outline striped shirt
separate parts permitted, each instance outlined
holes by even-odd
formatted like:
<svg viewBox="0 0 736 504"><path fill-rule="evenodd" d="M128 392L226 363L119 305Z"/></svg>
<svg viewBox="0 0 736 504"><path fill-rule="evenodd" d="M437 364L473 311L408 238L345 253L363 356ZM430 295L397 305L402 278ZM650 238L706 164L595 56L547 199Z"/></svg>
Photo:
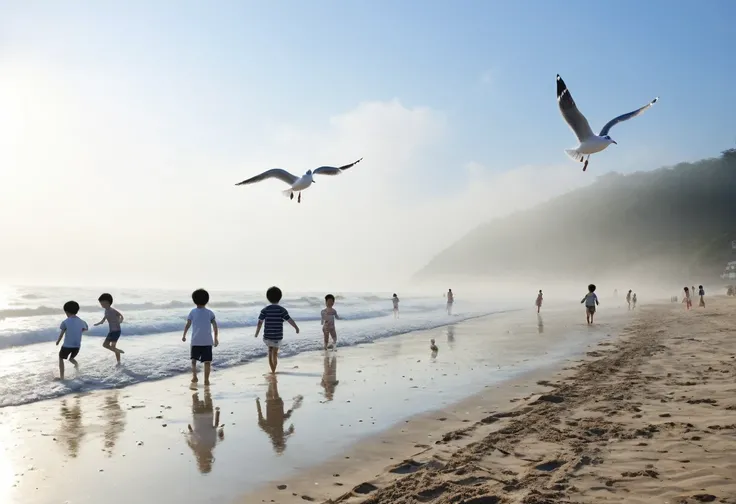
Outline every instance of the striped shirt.
<svg viewBox="0 0 736 504"><path fill-rule="evenodd" d="M287 310L278 304L272 304L260 310L259 321L264 321L264 339L277 340L283 340L283 322L288 321L290 317Z"/></svg>

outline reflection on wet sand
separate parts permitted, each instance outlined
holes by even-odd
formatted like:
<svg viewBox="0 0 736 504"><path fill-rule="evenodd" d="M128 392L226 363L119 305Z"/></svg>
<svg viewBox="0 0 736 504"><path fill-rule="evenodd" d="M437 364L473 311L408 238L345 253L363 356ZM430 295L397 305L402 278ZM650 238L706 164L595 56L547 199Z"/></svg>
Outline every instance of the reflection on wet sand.
<svg viewBox="0 0 736 504"><path fill-rule="evenodd" d="M118 438L125 428L126 420L126 412L120 407L119 400L120 391L116 390L105 397L103 409L103 416L106 422L104 434L104 447L110 457Z"/></svg>
<svg viewBox="0 0 736 504"><path fill-rule="evenodd" d="M544 331L544 325L542 317L539 313L537 316L538 322L538 330L539 334L542 334Z"/></svg>
<svg viewBox="0 0 736 504"><path fill-rule="evenodd" d="M447 341L450 346L455 343L455 325L450 325L446 327Z"/></svg>
<svg viewBox="0 0 736 504"><path fill-rule="evenodd" d="M199 392L192 393L192 409L193 421L188 426L189 433L187 437L187 444L192 450L196 458L199 471L204 474L211 472L214 459L213 451L218 441L224 440L224 429L217 430L220 425L220 408L214 408L211 393L208 387L204 389L204 401L199 400Z"/></svg>
<svg viewBox="0 0 736 504"><path fill-rule="evenodd" d="M292 423L286 431L284 429L285 422L290 419L294 411L300 407L303 397L299 396L295 397L291 409L284 413L284 402L279 395L277 377L274 375L267 377L268 384L268 388L266 400L266 416L264 418L259 397L256 400L258 419L258 424L261 429L269 435L274 450L278 454L283 453L286 447L286 439L294 433L294 426Z"/></svg>
<svg viewBox="0 0 736 504"><path fill-rule="evenodd" d="M86 433L82 424L82 420L81 401L79 397L75 397L72 401L72 406L69 405L70 400L66 399L62 399L60 413L61 419L60 438L64 439L69 456L73 458L77 457L81 442Z"/></svg>
<svg viewBox="0 0 736 504"><path fill-rule="evenodd" d="M333 401L336 386L339 382L337 379L337 358L333 353L332 356L325 355L324 360L324 372L322 378L321 384L325 392L325 397L327 401Z"/></svg>

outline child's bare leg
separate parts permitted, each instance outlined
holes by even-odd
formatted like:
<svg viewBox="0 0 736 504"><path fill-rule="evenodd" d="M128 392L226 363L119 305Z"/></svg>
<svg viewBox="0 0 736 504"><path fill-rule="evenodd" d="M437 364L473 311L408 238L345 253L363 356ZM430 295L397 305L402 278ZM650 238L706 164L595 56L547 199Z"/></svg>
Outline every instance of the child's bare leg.
<svg viewBox="0 0 736 504"><path fill-rule="evenodd" d="M206 386L210 385L209 376L210 378L211 366L211 362L205 362L204 365L204 383Z"/></svg>
<svg viewBox="0 0 736 504"><path fill-rule="evenodd" d="M278 348L273 348L273 355L272 368L272 372L275 373L278 363Z"/></svg>
<svg viewBox="0 0 736 504"><path fill-rule="evenodd" d="M327 350L329 339L329 330L325 329L323 329L324 343L324 349Z"/></svg>
<svg viewBox="0 0 736 504"><path fill-rule="evenodd" d="M330 331L330 335L332 338L333 343L333 347L336 351L337 347L337 338L336 329L334 328L333 327Z"/></svg>
<svg viewBox="0 0 736 504"><path fill-rule="evenodd" d="M120 364L121 360L120 358L120 354L123 353L122 351L117 349L116 346L117 342L110 342L109 348L115 353L117 363Z"/></svg>
<svg viewBox="0 0 736 504"><path fill-rule="evenodd" d="M194 383L198 382L197 373L197 369L196 360L192 360L191 362L192 368L192 383Z"/></svg>
<svg viewBox="0 0 736 504"><path fill-rule="evenodd" d="M59 363L60 379L63 380L64 380L65 368L64 361L65 360L60 357L59 359Z"/></svg>
<svg viewBox="0 0 736 504"><path fill-rule="evenodd" d="M73 358L70 358L69 361L74 365L75 369L78 369L79 366L77 361Z"/></svg>

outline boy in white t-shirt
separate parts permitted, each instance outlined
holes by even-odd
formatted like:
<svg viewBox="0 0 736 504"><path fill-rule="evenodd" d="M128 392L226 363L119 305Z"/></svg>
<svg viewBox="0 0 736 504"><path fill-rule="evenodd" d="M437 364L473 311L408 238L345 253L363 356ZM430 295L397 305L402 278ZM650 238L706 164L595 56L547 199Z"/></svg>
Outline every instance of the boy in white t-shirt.
<svg viewBox="0 0 736 504"><path fill-rule="evenodd" d="M205 307L209 301L209 293L203 289L197 289L192 294L192 299L196 307L189 313L182 338L185 343L188 330L192 327L191 348L190 354L192 369L192 383L197 383L197 361L204 362L204 386L210 385L209 378L211 370L212 354L212 346L217 347L219 343L218 338L219 333L214 313ZM214 328L214 341L212 331Z"/></svg>
<svg viewBox="0 0 736 504"><path fill-rule="evenodd" d="M581 301L581 304L585 303L586 313L586 320L589 325L592 325L594 317L596 311L596 307L599 303L597 296L595 293L596 287L593 283L588 286L588 292Z"/></svg>
<svg viewBox="0 0 736 504"><path fill-rule="evenodd" d="M60 333L56 343L57 347L64 338L64 342L59 352L59 361L60 379L64 381L65 369L64 360L68 358L73 365L78 369L78 363L75 359L80 350L82 337L83 332L88 330L88 324L77 316L80 309L79 304L74 301L70 301L64 304L63 309L67 317L60 325Z"/></svg>

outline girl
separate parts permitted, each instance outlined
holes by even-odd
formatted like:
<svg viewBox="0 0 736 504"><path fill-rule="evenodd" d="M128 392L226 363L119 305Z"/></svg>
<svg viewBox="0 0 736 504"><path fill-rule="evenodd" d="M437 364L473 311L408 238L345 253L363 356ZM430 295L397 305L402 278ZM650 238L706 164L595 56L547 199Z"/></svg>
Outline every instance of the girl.
<svg viewBox="0 0 736 504"><path fill-rule="evenodd" d="M536 300L537 312L540 313L541 306L543 301L543 295L542 290L539 290L539 292Z"/></svg>
<svg viewBox="0 0 736 504"><path fill-rule="evenodd" d="M686 310L690 310L692 305L690 289L686 286L685 288L684 286L684 297L683 301L686 305Z"/></svg>

